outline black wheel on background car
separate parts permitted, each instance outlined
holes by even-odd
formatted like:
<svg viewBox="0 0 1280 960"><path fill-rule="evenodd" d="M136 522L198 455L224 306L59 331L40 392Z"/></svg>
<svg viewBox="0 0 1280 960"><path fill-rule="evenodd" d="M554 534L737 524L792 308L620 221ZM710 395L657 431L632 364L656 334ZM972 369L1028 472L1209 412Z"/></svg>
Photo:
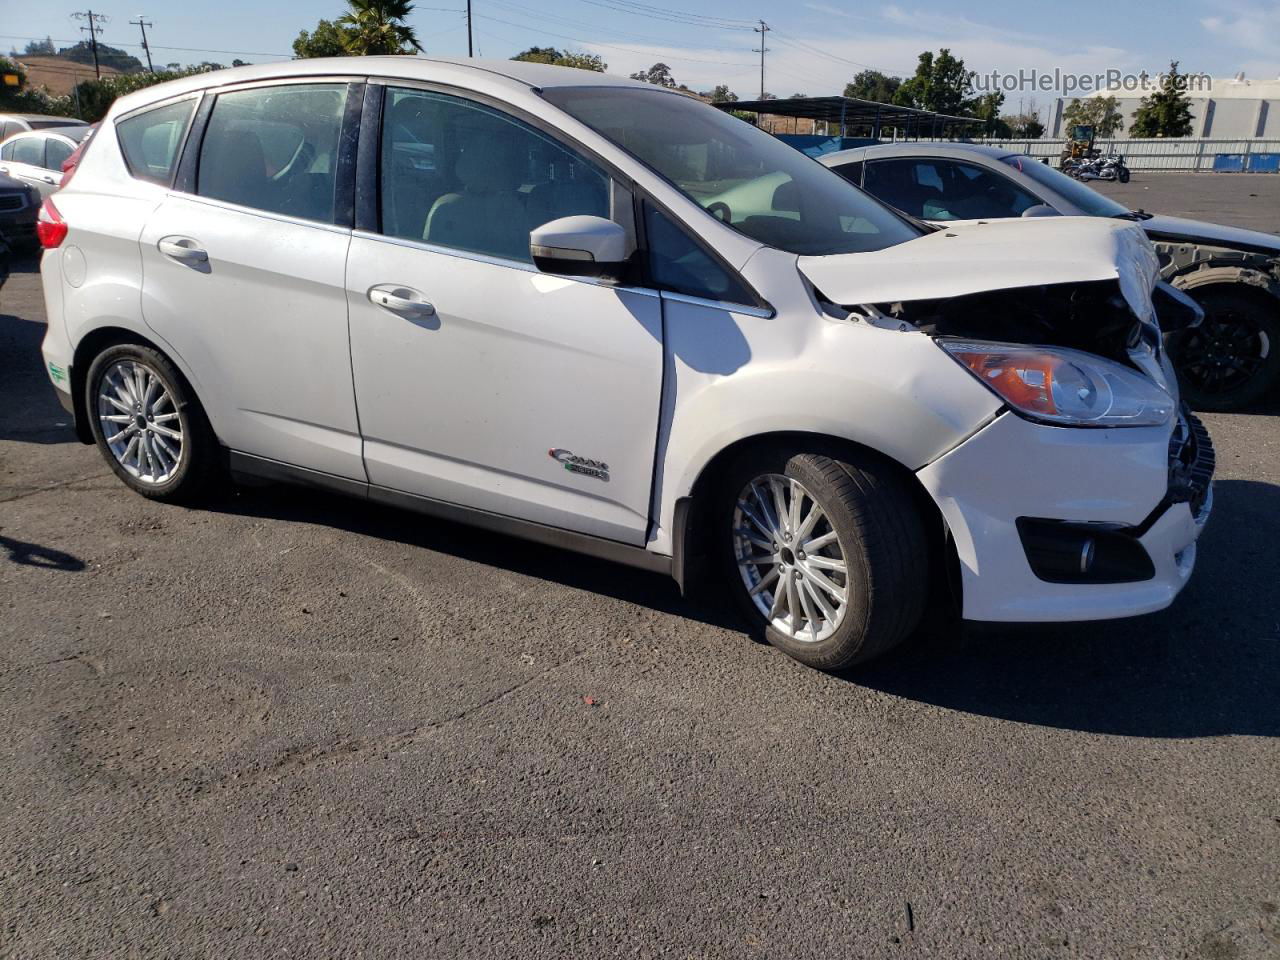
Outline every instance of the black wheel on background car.
<svg viewBox="0 0 1280 960"><path fill-rule="evenodd" d="M868 661L901 642L917 626L926 601L928 560L924 526L911 495L892 467L871 456L849 451L838 456L774 448L752 451L735 462L726 475L717 527L729 588L756 633L801 662L822 670L838 670Z"/></svg>
<svg viewBox="0 0 1280 960"><path fill-rule="evenodd" d="M188 501L203 493L218 461L217 444L203 411L183 377L166 357L151 348L133 343L110 346L95 358L86 377L85 404L93 435L105 460L117 475L136 492L153 499L175 502Z"/></svg>
<svg viewBox="0 0 1280 960"><path fill-rule="evenodd" d="M1209 411L1230 411L1248 407L1264 399L1280 385L1280 301L1267 297L1250 295L1226 284L1190 292L1206 312L1202 325L1177 334L1171 350L1184 398L1193 408Z"/></svg>

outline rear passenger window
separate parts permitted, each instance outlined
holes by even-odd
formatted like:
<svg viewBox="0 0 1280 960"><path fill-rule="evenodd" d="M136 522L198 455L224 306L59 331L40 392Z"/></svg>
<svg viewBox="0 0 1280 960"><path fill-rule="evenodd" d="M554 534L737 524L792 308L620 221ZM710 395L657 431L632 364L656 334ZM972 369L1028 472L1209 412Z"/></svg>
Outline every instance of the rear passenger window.
<svg viewBox="0 0 1280 960"><path fill-rule="evenodd" d="M386 234L506 259L530 262L529 231L552 220L571 215L609 216L609 179L603 172L553 139L499 111L455 97L418 90L392 88L387 91L384 110L380 176L381 231Z"/></svg>
<svg viewBox="0 0 1280 960"><path fill-rule="evenodd" d="M339 143L348 92L347 83L276 86L219 94L201 144L196 191L199 195L265 211L327 223L334 223Z"/></svg>
<svg viewBox="0 0 1280 960"><path fill-rule="evenodd" d="M861 185L863 164L861 161L854 161L835 166L834 169L845 178L856 185Z"/></svg>
<svg viewBox="0 0 1280 960"><path fill-rule="evenodd" d="M62 140L48 139L46 146L45 168L55 171L60 171L63 162L68 159L73 151L71 146Z"/></svg>
<svg viewBox="0 0 1280 960"><path fill-rule="evenodd" d="M172 182L178 151L195 107L196 99L186 99L127 117L116 124L116 132L126 164L132 176L139 179L168 186Z"/></svg>

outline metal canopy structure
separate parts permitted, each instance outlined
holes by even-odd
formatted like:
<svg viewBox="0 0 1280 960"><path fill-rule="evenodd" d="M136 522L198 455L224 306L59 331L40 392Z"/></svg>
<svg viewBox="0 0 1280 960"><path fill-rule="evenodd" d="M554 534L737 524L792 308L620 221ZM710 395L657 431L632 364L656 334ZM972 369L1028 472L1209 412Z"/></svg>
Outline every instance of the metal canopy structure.
<svg viewBox="0 0 1280 960"><path fill-rule="evenodd" d="M850 128L867 128L871 136L878 139L883 128L890 127L900 131L905 138L954 136L966 127L984 123L980 119L947 115L925 110L841 96L827 96L728 102L719 102L712 105L726 111L742 111L773 116L826 121L832 135L847 136Z"/></svg>

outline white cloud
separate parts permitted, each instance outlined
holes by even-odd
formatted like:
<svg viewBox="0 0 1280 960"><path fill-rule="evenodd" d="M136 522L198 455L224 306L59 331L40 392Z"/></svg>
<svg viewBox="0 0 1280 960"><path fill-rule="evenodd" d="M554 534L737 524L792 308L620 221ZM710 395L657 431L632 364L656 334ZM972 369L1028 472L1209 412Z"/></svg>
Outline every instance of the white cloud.
<svg viewBox="0 0 1280 960"><path fill-rule="evenodd" d="M1201 19L1200 23L1206 32L1225 43L1256 53L1260 53L1280 58L1280 2L1269 7L1248 5L1240 7L1229 16L1212 16Z"/></svg>

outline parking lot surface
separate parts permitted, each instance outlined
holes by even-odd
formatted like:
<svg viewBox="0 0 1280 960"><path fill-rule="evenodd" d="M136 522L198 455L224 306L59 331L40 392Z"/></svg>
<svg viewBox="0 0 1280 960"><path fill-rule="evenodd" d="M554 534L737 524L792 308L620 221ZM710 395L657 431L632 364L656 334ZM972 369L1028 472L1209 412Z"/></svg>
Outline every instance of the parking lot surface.
<svg viewBox="0 0 1280 960"><path fill-rule="evenodd" d="M1171 610L1141 619L1099 624L948 630L855 677L823 676L745 638L732 615L712 601L685 602L666 579L485 533L310 492L282 488L226 494L202 510L156 505L125 490L93 450L75 442L40 365L44 313L31 263L0 292L0 957L1125 957L1263 958L1280 956L1280 426L1276 410L1206 417L1220 454L1215 508L1192 584ZM1278 230L1280 177L1136 177L1109 194L1153 198L1146 209L1197 215L1204 190L1241 226Z"/></svg>

